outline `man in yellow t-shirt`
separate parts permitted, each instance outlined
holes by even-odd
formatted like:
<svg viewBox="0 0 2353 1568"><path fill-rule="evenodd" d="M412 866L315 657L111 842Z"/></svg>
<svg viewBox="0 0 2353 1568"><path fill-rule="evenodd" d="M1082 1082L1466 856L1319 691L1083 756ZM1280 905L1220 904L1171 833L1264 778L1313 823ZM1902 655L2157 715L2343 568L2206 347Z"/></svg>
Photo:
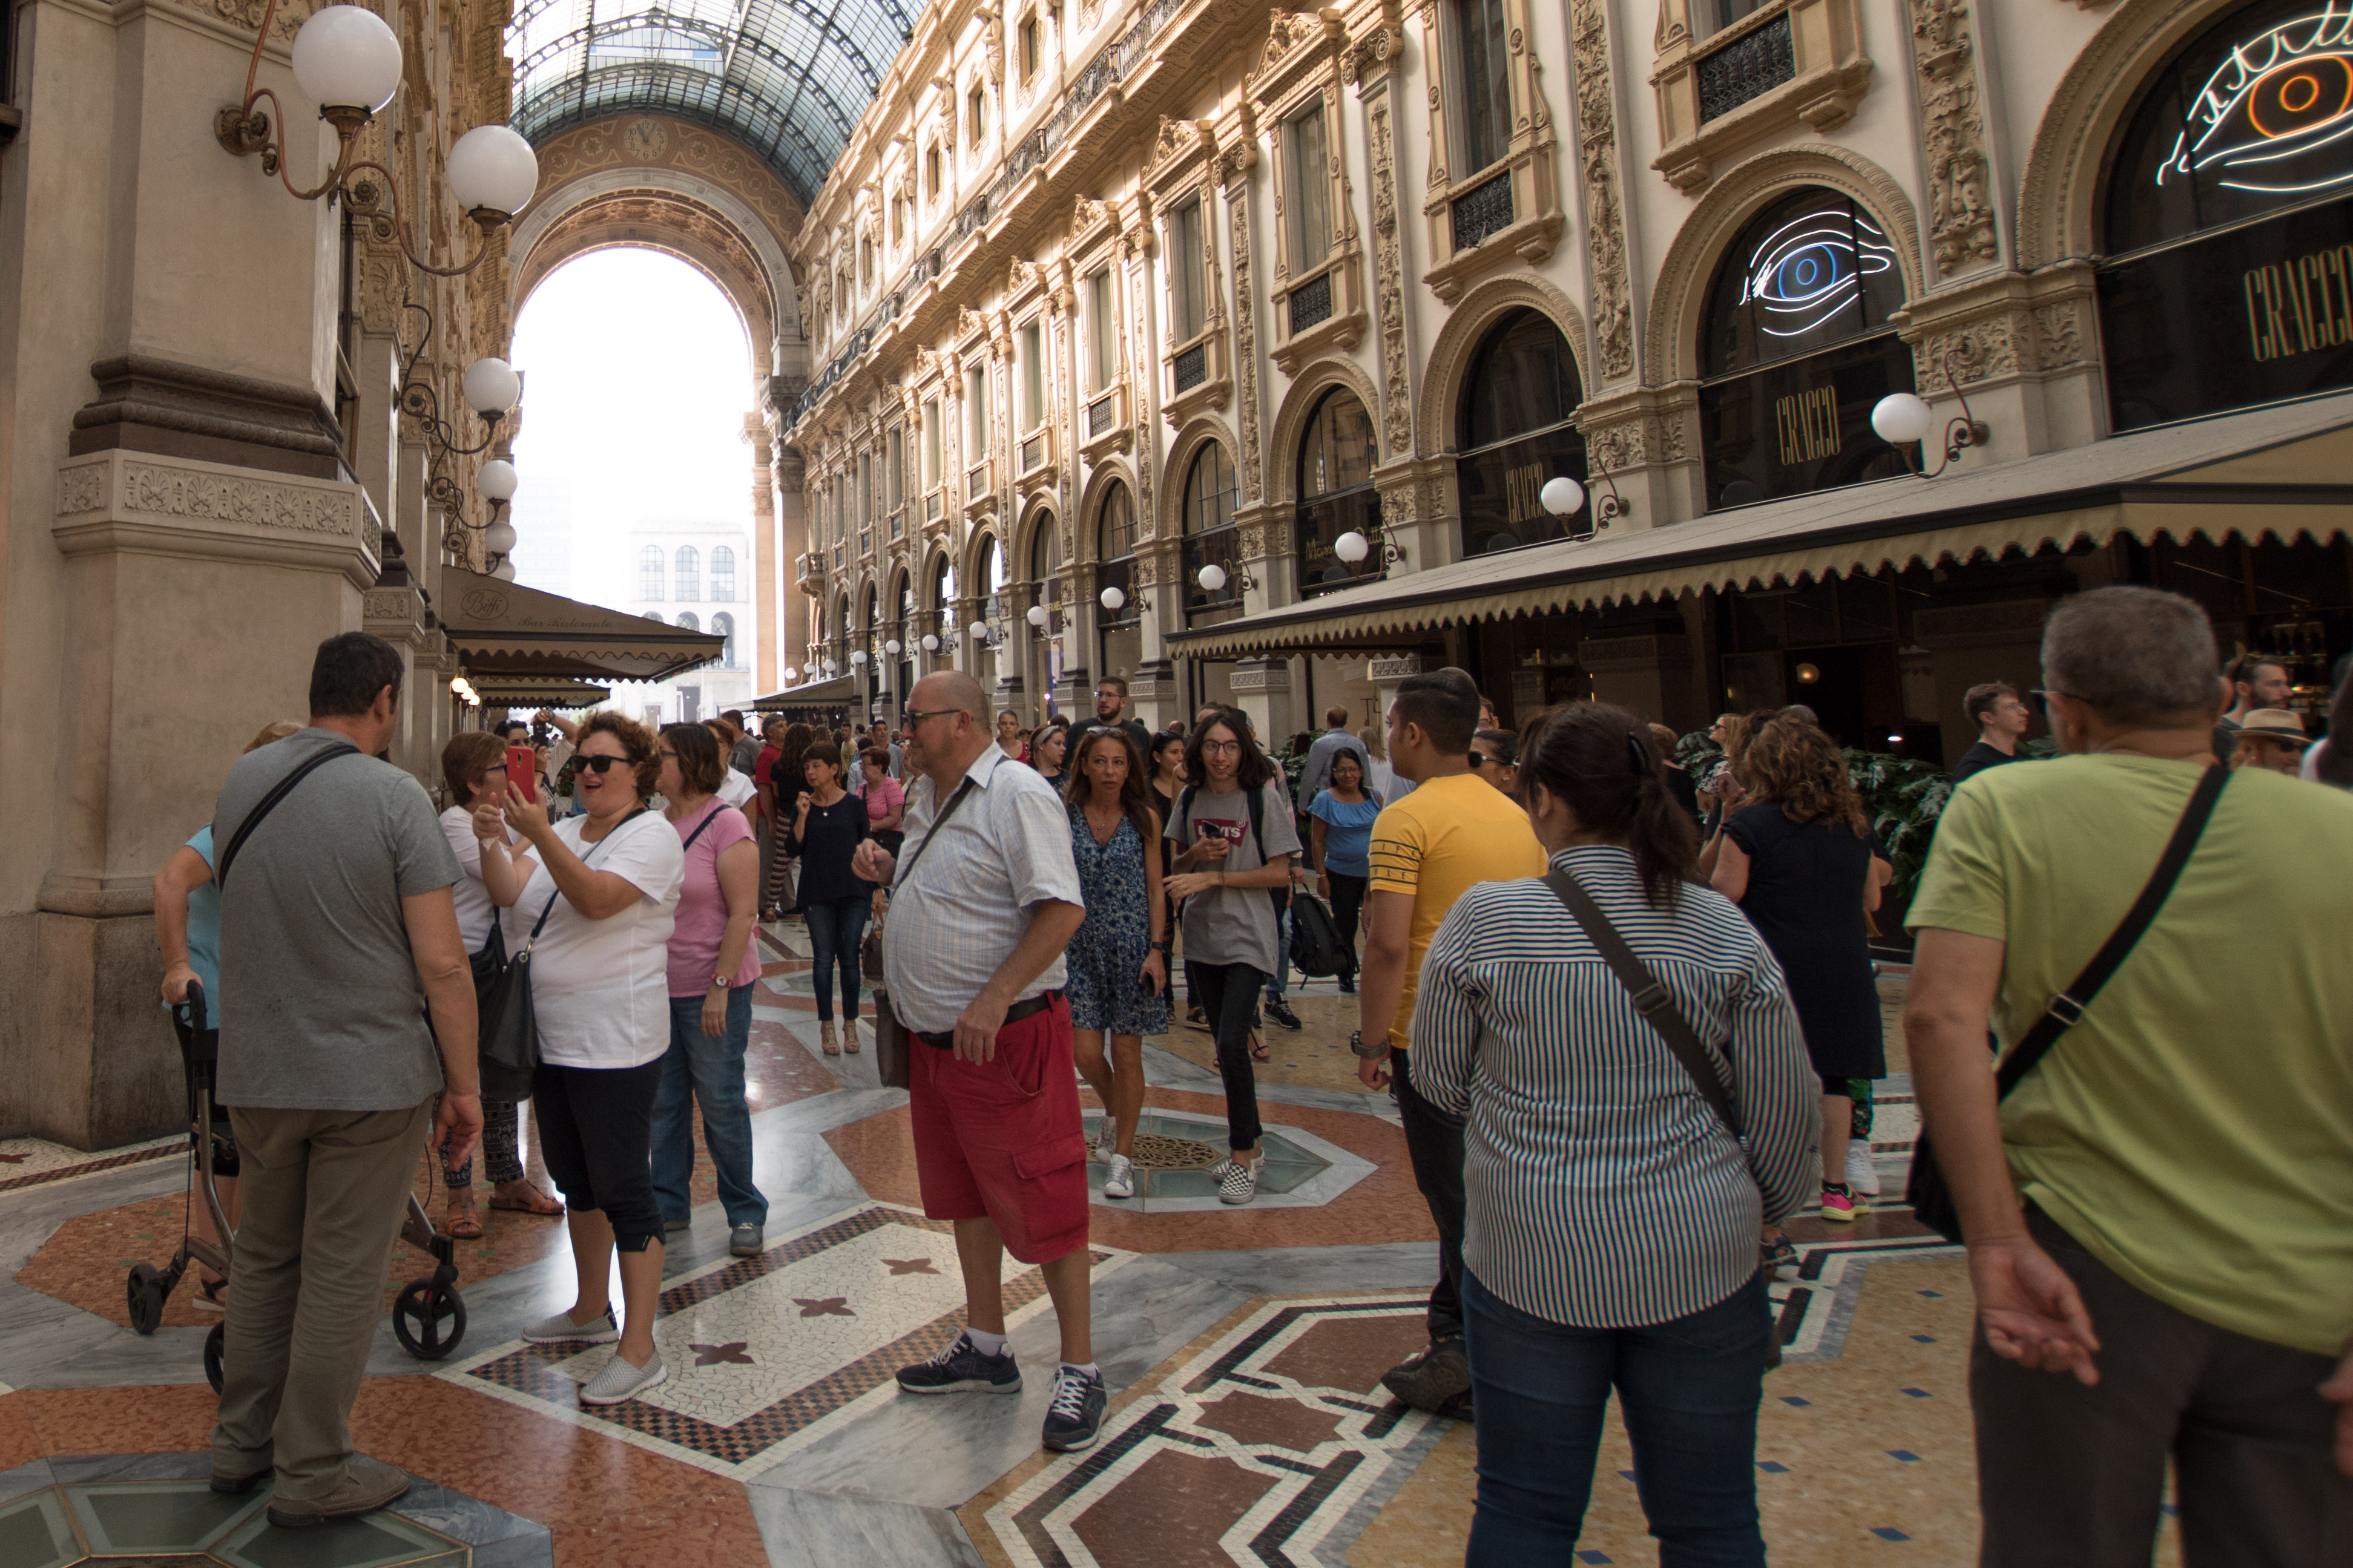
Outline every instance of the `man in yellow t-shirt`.
<svg viewBox="0 0 2353 1568"><path fill-rule="evenodd" d="M2224 702L2206 616L2190 601L2144 587L2080 593L2054 608L2042 642L2043 699L2063 757L1977 774L1952 795L1907 920L1919 936L1905 1023L1918 1094L1967 1237L1980 1324L1971 1363L1986 1565L2147 1562L2170 1457L2183 1534L2267 1565L2343 1562L2353 1505L2353 965L2346 962L2344 909L2353 880L2353 795L2253 767L2232 773L2180 877L2149 928L2067 1031L1999 1106L1983 1045L1989 1020L2006 1050L2019 1041L2125 919L2209 766L2211 728Z"/></svg>
<svg viewBox="0 0 2353 1568"><path fill-rule="evenodd" d="M1439 1231L1441 1273L1430 1294L1428 1316L1430 1343L1383 1376L1386 1387L1412 1406L1459 1417L1468 1415L1470 1380L1459 1299L1465 1211L1463 1129L1428 1106L1413 1089L1405 1026L1411 1019L1419 968L1439 926L1460 896L1479 882L1541 877L1548 863L1521 805L1469 771L1470 744L1482 715L1480 693L1465 671L1451 668L1407 678L1388 715L1388 749L1396 773L1419 782L1412 794L1381 810L1371 833L1366 944L1360 972L1360 1026L1356 1043L1361 1079L1374 1089L1393 1079L1413 1173Z"/></svg>

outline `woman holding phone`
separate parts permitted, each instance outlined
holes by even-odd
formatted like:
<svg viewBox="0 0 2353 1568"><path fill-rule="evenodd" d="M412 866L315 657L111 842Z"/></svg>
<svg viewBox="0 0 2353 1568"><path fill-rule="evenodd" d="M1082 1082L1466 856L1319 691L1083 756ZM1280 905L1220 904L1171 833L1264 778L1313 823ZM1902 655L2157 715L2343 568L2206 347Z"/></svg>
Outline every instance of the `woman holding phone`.
<svg viewBox="0 0 2353 1568"><path fill-rule="evenodd" d="M812 742L802 756L806 784L788 821L785 849L801 858L799 905L809 930L815 990L824 1055L858 1054L861 1048L858 1028L860 942L874 889L849 869L859 842L871 836L864 797L845 788L841 752L834 742ZM831 993L838 963L844 1015L841 1037L836 1040Z"/></svg>
<svg viewBox="0 0 2353 1568"><path fill-rule="evenodd" d="M1075 861L1084 896L1085 918L1067 948L1068 993L1078 1069L1104 1105L1112 1152L1103 1192L1109 1198L1134 1196L1133 1144L1145 1095L1141 1037L1167 1028L1166 903L1161 886L1160 821L1143 780L1144 763L1124 729L1096 727L1079 741L1066 791Z"/></svg>

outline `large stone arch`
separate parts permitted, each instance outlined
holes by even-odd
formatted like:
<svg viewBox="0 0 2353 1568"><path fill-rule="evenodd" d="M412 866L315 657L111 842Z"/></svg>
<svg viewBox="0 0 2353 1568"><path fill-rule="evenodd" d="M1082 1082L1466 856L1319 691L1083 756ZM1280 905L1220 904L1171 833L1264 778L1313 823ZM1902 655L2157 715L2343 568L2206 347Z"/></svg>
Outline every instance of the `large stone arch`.
<svg viewBox="0 0 2353 1568"><path fill-rule="evenodd" d="M1819 143L1765 152L1728 170L1696 205L1667 252L1653 291L1644 346L1644 381L1655 386L1696 378L1700 319L1724 250L1751 217L1771 201L1800 187L1821 186L1842 192L1870 210L1888 234L1904 271L1906 300L1918 300L1926 288L1916 210L1899 182L1873 162L1841 146Z"/></svg>
<svg viewBox="0 0 2353 1568"><path fill-rule="evenodd" d="M1452 308L1426 363L1418 425L1420 457L1436 457L1455 451L1456 413L1474 353L1493 323L1515 309L1534 309L1552 321L1569 347L1582 389L1590 386L1588 329L1583 314L1565 293L1546 279L1532 274L1514 273L1487 279L1467 290ZM1403 454L1390 453L1385 460L1393 461Z"/></svg>
<svg viewBox="0 0 2353 1568"><path fill-rule="evenodd" d="M1367 372L1352 359L1328 358L1303 367L1292 382L1276 414L1271 429L1263 498L1268 504L1287 505L1297 503L1298 453L1308 418L1327 393L1339 386L1356 395L1374 421L1376 437L1380 434L1377 411L1381 405L1377 389ZM1407 454L1379 451L1374 458L1375 468Z"/></svg>
<svg viewBox="0 0 2353 1568"><path fill-rule="evenodd" d="M1090 476L1080 495L1075 523L1076 542L1075 559L1091 563L1100 563L1099 524L1107 496L1114 484L1125 487L1140 521L1143 517L1140 488L1132 467L1124 457L1114 456L1092 466Z"/></svg>
<svg viewBox="0 0 2353 1568"><path fill-rule="evenodd" d="M1049 521L1060 523L1063 520L1058 496L1051 491L1043 491L1026 500L1017 510L1015 522L1009 532L1012 542L1008 556L1008 578L1029 582L1029 565L1038 538L1038 531ZM1065 551L1066 562L1073 552Z"/></svg>
<svg viewBox="0 0 2353 1568"><path fill-rule="evenodd" d="M1166 481L1160 487L1154 521L1155 537L1166 540L1180 540L1184 534L1183 511L1184 497L1193 461L1206 443L1213 440L1222 445L1238 473L1240 467L1240 447L1230 425L1216 415L1202 415L1187 423L1169 447L1163 473Z"/></svg>
<svg viewBox="0 0 2353 1568"><path fill-rule="evenodd" d="M2178 47L2244 3L2241 0L2126 0L2083 47L2047 104L2027 159L2020 191L2016 232L2020 268L2026 272L2094 254L2096 208L2109 151L2125 116L2147 81Z"/></svg>

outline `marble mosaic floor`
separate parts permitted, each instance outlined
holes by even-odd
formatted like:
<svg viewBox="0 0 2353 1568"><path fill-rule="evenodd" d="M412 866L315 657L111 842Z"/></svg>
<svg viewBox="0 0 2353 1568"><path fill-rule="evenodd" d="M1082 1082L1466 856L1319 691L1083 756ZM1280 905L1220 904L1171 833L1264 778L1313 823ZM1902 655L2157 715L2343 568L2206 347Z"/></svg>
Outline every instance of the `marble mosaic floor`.
<svg viewBox="0 0 2353 1568"><path fill-rule="evenodd" d="M1058 1343L1036 1270L1008 1268L1012 1344L1028 1374L1018 1397L902 1399L889 1374L951 1340L961 1327L961 1280L949 1227L921 1215L902 1093L879 1088L871 1055L821 1056L805 932L791 921L766 928L749 1068L757 1180L772 1204L763 1254L731 1258L707 1161L698 1160L694 1228L670 1238L657 1337L672 1376L646 1400L599 1409L576 1398L608 1351L523 1345L521 1328L570 1300L571 1262L561 1220L486 1211L486 1236L458 1247L470 1328L455 1355L426 1364L380 1333L353 1420L360 1447L417 1476L427 1487L375 1557L293 1554L235 1510L210 1522L219 1563L524 1563L892 1568L1294 1563L1399 1568L1460 1563L1476 1482L1470 1427L1407 1411L1378 1386L1378 1373L1422 1342L1421 1296L1435 1269L1434 1231L1412 1183L1392 1104L1357 1085L1345 1044L1356 1008L1326 982L1293 989L1304 1030L1270 1029L1261 1091L1271 1165L1259 1202L1238 1210L1216 1203L1205 1169L1225 1148L1224 1108L1207 1036L1180 1027L1146 1046L1148 1161L1135 1199L1093 1199L1095 1348L1114 1398L1097 1449L1057 1458L1037 1448ZM184 1285L152 1338L128 1331L121 1280L132 1261L164 1262L179 1239L185 1167L173 1139L90 1154L20 1138L0 1151L0 1562L11 1563L8 1519L86 1520L64 1485L92 1479L151 1489L106 1497L121 1517L169 1517L207 1441L211 1404L198 1352L212 1322ZM1963 1260L1894 1207L1845 1228L1799 1222L1800 1267L1773 1288L1786 1361L1768 1379L1758 1447L1760 1499L1775 1563L1837 1568L1871 1559L1957 1564L1974 1557L1973 1479L1965 1378L1971 1308ZM1579 1562L1654 1562L1614 1415ZM1894 1048L1873 1142L1883 1183L1896 1190L1917 1123ZM512 1519L508 1536L470 1546L459 1523ZM438 1220L448 1196L421 1163L419 1190ZM403 1248L387 1286L423 1269Z"/></svg>

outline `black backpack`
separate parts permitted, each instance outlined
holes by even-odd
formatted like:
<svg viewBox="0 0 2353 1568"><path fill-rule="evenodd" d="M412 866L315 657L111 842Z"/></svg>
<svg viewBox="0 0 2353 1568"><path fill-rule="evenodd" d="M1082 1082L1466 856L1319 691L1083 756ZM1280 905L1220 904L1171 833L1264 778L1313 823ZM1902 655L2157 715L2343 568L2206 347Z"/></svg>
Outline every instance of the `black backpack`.
<svg viewBox="0 0 2353 1568"><path fill-rule="evenodd" d="M1292 903L1291 963L1308 977L1320 978L1335 975L1347 967L1354 954L1329 906L1314 893L1303 893Z"/></svg>

